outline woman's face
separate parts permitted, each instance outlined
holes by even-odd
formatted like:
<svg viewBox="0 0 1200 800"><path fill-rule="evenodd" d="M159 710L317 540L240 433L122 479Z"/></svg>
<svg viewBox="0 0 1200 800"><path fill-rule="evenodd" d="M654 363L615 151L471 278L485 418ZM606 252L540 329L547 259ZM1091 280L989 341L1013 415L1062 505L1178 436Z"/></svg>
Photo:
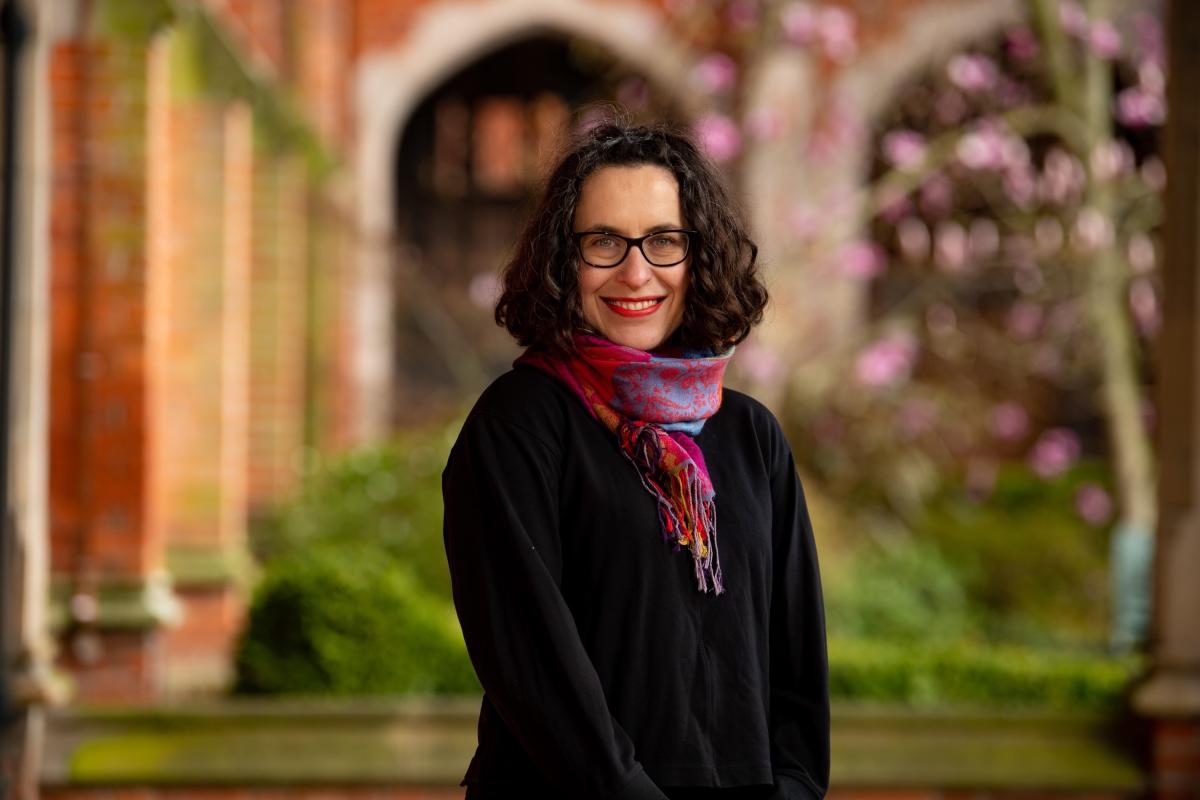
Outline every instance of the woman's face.
<svg viewBox="0 0 1200 800"><path fill-rule="evenodd" d="M610 341L642 350L651 350L665 342L681 323L688 284L689 257L679 264L663 267L651 265L638 248L631 246L620 264L610 268L592 267L577 256L579 267L579 286L583 315L588 324ZM677 181L667 169L654 165L610 166L599 168L585 180L576 208L573 231L601 231L637 238L659 230L686 228L681 215Z"/></svg>

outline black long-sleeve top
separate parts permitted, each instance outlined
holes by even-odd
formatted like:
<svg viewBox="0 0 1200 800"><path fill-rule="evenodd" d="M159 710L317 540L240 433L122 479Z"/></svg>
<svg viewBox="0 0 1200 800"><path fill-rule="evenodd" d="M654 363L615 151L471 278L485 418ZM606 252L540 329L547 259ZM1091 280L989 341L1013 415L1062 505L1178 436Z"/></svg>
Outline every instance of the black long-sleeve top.
<svg viewBox="0 0 1200 800"><path fill-rule="evenodd" d="M721 595L698 591L690 552L674 552L661 536L655 502L607 429L562 384L531 367L518 365L489 385L469 414L443 471L444 537L457 612L471 659L485 691L478 726L479 746L463 778L469 797L542 797L665 800L664 786L722 787L772 785L779 800L820 800L828 787L829 743L828 683L823 602L811 522L789 446L773 414L750 396L725 388L721 406L696 437L716 491L717 543L725 590Z"/></svg>

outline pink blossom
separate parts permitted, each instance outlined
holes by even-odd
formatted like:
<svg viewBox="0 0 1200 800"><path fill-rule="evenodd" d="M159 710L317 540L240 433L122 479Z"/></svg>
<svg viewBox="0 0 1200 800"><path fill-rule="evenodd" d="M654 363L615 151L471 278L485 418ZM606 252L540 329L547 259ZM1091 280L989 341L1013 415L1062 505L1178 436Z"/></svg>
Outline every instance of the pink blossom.
<svg viewBox="0 0 1200 800"><path fill-rule="evenodd" d="M1165 51L1163 43L1162 26L1158 16L1143 9L1134 14L1134 36L1139 60L1151 61L1160 65L1165 62Z"/></svg>
<svg viewBox="0 0 1200 800"><path fill-rule="evenodd" d="M816 207L808 204L797 204L788 215L788 224L792 232L800 242L807 242L813 238L823 229L825 222L824 217L817 211Z"/></svg>
<svg viewBox="0 0 1200 800"><path fill-rule="evenodd" d="M973 261L980 262L988 260L994 257L999 248L999 230L994 220L987 217L980 217L973 220L968 229L968 250Z"/></svg>
<svg viewBox="0 0 1200 800"><path fill-rule="evenodd" d="M1122 47L1122 42L1120 34L1111 22L1107 20L1098 20L1091 25L1087 35L1089 45L1091 49L1099 58L1112 59L1119 55Z"/></svg>
<svg viewBox="0 0 1200 800"><path fill-rule="evenodd" d="M1022 210L1028 210L1032 208L1037 195L1037 180L1031 165L1026 165L1012 168L1005 170L1002 181L1002 189L1010 201L1018 208Z"/></svg>
<svg viewBox="0 0 1200 800"><path fill-rule="evenodd" d="M1059 205L1066 205L1076 199L1083 188L1086 178L1086 171L1078 159L1060 148L1051 148L1046 154L1038 190L1044 201Z"/></svg>
<svg viewBox="0 0 1200 800"><path fill-rule="evenodd" d="M696 122L694 131L702 150L717 163L727 162L738 154L741 148L741 135L737 126L729 117L716 113L711 113L703 116Z"/></svg>
<svg viewBox="0 0 1200 800"><path fill-rule="evenodd" d="M774 350L755 340L747 340L736 348L734 358L740 370L753 381L762 384L771 384L777 382L785 372L785 363Z"/></svg>
<svg viewBox="0 0 1200 800"><path fill-rule="evenodd" d="M784 6L780 13L780 22L786 39L790 42L800 45L807 45L815 39L818 28L817 13L810 2L797 1L791 2Z"/></svg>
<svg viewBox="0 0 1200 800"><path fill-rule="evenodd" d="M760 18L759 3L755 0L735 0L727 7L726 18L731 28L737 31L745 31L753 29L759 24Z"/></svg>
<svg viewBox="0 0 1200 800"><path fill-rule="evenodd" d="M629 77L619 83L616 92L616 96L619 103L629 109L636 111L645 109L649 101L649 87L645 80L639 77Z"/></svg>
<svg viewBox="0 0 1200 800"><path fill-rule="evenodd" d="M1095 146L1090 155L1089 161L1093 175L1097 180L1106 181L1129 173L1134 167L1134 154L1128 144L1123 141L1112 139L1106 139Z"/></svg>
<svg viewBox="0 0 1200 800"><path fill-rule="evenodd" d="M878 209L878 217L891 224L896 224L899 220L912 213L913 209L913 204L906 192L900 188L892 186L886 186L880 190L877 197Z"/></svg>
<svg viewBox="0 0 1200 800"><path fill-rule="evenodd" d="M1034 226L1034 239L1036 243L1038 253L1044 257L1060 252L1065 236L1061 222L1054 216L1040 216Z"/></svg>
<svg viewBox="0 0 1200 800"><path fill-rule="evenodd" d="M932 429L937 418L936 407L929 401L922 398L913 398L904 402L899 409L899 423L901 434L907 438L912 438Z"/></svg>
<svg viewBox="0 0 1200 800"><path fill-rule="evenodd" d="M1006 316L1006 326L1009 332L1019 339L1027 340L1033 338L1038 334L1043 318L1043 309L1039 304L1022 299L1014 302Z"/></svg>
<svg viewBox="0 0 1200 800"><path fill-rule="evenodd" d="M957 314L949 304L937 302L930 305L926 311L925 318L926 326L931 335L940 338L954 334L958 329Z"/></svg>
<svg viewBox="0 0 1200 800"><path fill-rule="evenodd" d="M1147 60L1142 62L1138 65L1138 83L1145 91L1156 96L1161 96L1165 90L1165 77L1162 66L1155 62Z"/></svg>
<svg viewBox="0 0 1200 800"><path fill-rule="evenodd" d="M693 69L693 80L700 86L703 91L716 94L728 91L736 85L738 73L737 63L727 54L719 52L713 52L702 58Z"/></svg>
<svg viewBox="0 0 1200 800"><path fill-rule="evenodd" d="M1061 427L1054 427L1044 431L1035 443L1028 456L1028 462L1032 470L1042 478L1049 478L1062 473L1076 461L1081 451L1079 436L1069 429Z"/></svg>
<svg viewBox="0 0 1200 800"><path fill-rule="evenodd" d="M855 19L851 13L845 9L837 6L830 6L820 9L817 23L819 36L825 55L835 62L843 63L852 59L857 54L857 41Z"/></svg>
<svg viewBox="0 0 1200 800"><path fill-rule="evenodd" d="M1153 337L1159 329L1161 324L1161 313L1155 289L1150 279L1145 277L1136 277L1129 284L1129 303L1131 312L1136 322L1139 332L1146 337Z"/></svg>
<svg viewBox="0 0 1200 800"><path fill-rule="evenodd" d="M902 256L910 262L921 262L926 260L929 255L931 240L929 229L921 219L909 216L903 219L897 226L897 237Z"/></svg>
<svg viewBox="0 0 1200 800"><path fill-rule="evenodd" d="M934 103L934 110L937 120L944 125L948 126L955 125L963 120L968 110L967 102L962 93L954 89L947 89L939 94Z"/></svg>
<svg viewBox="0 0 1200 800"><path fill-rule="evenodd" d="M1123 89L1116 97L1116 116L1121 123L1130 127L1143 127L1160 125L1165 119L1166 111L1165 104L1161 96L1152 93L1139 86Z"/></svg>
<svg viewBox="0 0 1200 800"><path fill-rule="evenodd" d="M842 248L839 259L840 271L846 276L858 279L869 279L881 273L886 263L886 256L882 248L877 243L866 240L860 240L849 243Z"/></svg>
<svg viewBox="0 0 1200 800"><path fill-rule="evenodd" d="M952 208L954 200L953 191L953 182L943 173L935 173L929 177L921 187L919 201L922 210L927 216L935 218L943 216Z"/></svg>
<svg viewBox="0 0 1200 800"><path fill-rule="evenodd" d="M1127 255L1129 263L1134 273L1138 275L1144 275L1153 271L1156 258L1154 244L1148 235L1142 232L1131 235L1127 250Z"/></svg>
<svg viewBox="0 0 1200 800"><path fill-rule="evenodd" d="M970 54L957 54L947 63L947 74L951 82L959 88L967 92L975 92L988 90L994 86L997 78L998 71L994 62L985 56Z"/></svg>
<svg viewBox="0 0 1200 800"><path fill-rule="evenodd" d="M1089 27L1089 21L1086 13L1080 4L1074 0L1059 0L1059 17L1060 23L1066 32L1075 36L1082 37L1087 34Z"/></svg>
<svg viewBox="0 0 1200 800"><path fill-rule="evenodd" d="M998 79L994 92L997 100L1002 107L1009 108L1029 102L1031 95L1028 87L1002 74Z"/></svg>
<svg viewBox="0 0 1200 800"><path fill-rule="evenodd" d="M910 170L920 164L924 160L926 153L925 139L922 135L913 130L904 129L891 131L884 136L881 143L882 150L885 158L890 164L904 170Z"/></svg>
<svg viewBox="0 0 1200 800"><path fill-rule="evenodd" d="M958 223L952 220L944 220L936 226L934 237L934 259L938 266L948 272L959 272L965 266L967 259L967 234L963 227Z"/></svg>
<svg viewBox="0 0 1200 800"><path fill-rule="evenodd" d="M1107 522L1112 517L1113 505L1110 495L1100 485L1090 482L1079 485L1075 493L1075 505L1079 516L1091 525L1098 527Z"/></svg>
<svg viewBox="0 0 1200 800"><path fill-rule="evenodd" d="M1113 222L1095 207L1087 206L1080 209L1071 233L1072 237L1072 245L1079 251L1083 253L1095 252L1112 244L1114 237Z"/></svg>
<svg viewBox="0 0 1200 800"><path fill-rule="evenodd" d="M896 384L907 379L914 364L917 348L915 337L906 332L897 332L880 339L868 346L859 356L856 362L856 376L860 383L867 386L877 388Z"/></svg>
<svg viewBox="0 0 1200 800"><path fill-rule="evenodd" d="M473 276L468 285L468 296L472 303L481 308L493 308L498 300L502 289L501 283L497 275L491 272L480 272Z"/></svg>
<svg viewBox="0 0 1200 800"><path fill-rule="evenodd" d="M1142 165L1139 171L1142 179L1151 191L1160 192L1165 188L1167 179L1165 167L1161 159L1155 156L1149 156Z"/></svg>
<svg viewBox="0 0 1200 800"><path fill-rule="evenodd" d="M1006 46L1009 53L1015 60L1028 62L1037 57L1040 50L1038 41L1032 30L1026 26L1018 26L1010 29L1006 32Z"/></svg>
<svg viewBox="0 0 1200 800"><path fill-rule="evenodd" d="M1020 439L1027 433L1029 426L1029 417L1023 406L1013 401L1005 401L995 405L991 410L989 421L989 428L995 437L1002 440L1013 441Z"/></svg>
<svg viewBox="0 0 1200 800"><path fill-rule="evenodd" d="M778 139L783 134L784 124L782 116L775 108L763 106L753 109L748 113L746 121L746 130L758 141L772 141Z"/></svg>
<svg viewBox="0 0 1200 800"><path fill-rule="evenodd" d="M810 157L819 160L830 158L839 151L860 142L866 129L860 116L860 109L843 95L835 94L833 98L828 102L816 131L809 140L808 149Z"/></svg>
<svg viewBox="0 0 1200 800"><path fill-rule="evenodd" d="M1029 151L1024 140L1004 131L996 124L991 121L982 121L962 136L956 146L956 156L967 168L981 170L993 170L1013 167L1028 161Z"/></svg>

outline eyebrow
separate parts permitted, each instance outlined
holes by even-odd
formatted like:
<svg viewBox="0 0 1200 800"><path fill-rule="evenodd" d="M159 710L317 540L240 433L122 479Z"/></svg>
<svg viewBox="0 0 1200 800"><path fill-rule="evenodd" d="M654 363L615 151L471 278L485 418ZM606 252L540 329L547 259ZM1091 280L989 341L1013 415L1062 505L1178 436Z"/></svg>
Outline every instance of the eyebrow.
<svg viewBox="0 0 1200 800"><path fill-rule="evenodd" d="M599 232L625 235L620 227L605 223L600 223L583 228L584 232ZM647 229L647 235L666 230L675 230L684 228L683 224L674 223L660 223Z"/></svg>

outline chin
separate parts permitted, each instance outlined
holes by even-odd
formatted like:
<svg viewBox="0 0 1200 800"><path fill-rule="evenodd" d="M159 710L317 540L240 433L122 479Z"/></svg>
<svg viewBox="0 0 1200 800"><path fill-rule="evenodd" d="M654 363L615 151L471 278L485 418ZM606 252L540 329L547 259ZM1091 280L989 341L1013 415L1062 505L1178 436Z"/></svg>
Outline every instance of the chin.
<svg viewBox="0 0 1200 800"><path fill-rule="evenodd" d="M603 331L603 334L611 341L617 344L645 351L654 349L665 343L669 336L663 331L629 332Z"/></svg>

